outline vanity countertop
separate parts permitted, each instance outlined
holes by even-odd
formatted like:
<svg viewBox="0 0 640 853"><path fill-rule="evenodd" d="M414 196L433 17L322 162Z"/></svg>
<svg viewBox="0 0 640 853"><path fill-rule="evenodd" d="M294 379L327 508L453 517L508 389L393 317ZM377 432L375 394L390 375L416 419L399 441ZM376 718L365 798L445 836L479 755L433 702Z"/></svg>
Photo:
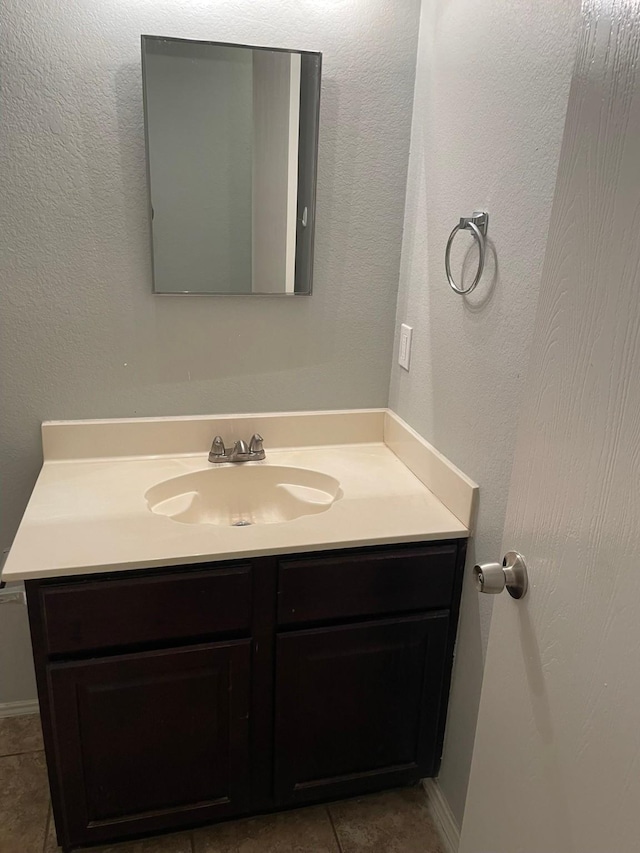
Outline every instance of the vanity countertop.
<svg viewBox="0 0 640 853"><path fill-rule="evenodd" d="M470 531L478 488L389 410L364 410L357 412L246 416L230 418L179 418L55 423L42 425L45 460L6 563L2 580L11 581L204 562L224 559L394 543L468 537ZM207 524L184 524L150 511L145 496L148 488L166 479L212 467L204 449L193 449L224 430L243 438L258 430L265 436L266 461L243 464L293 466L327 473L340 481L342 496L326 512L303 516L286 522L238 527ZM305 436L323 435L328 443L294 447L276 446L290 439L291 418L302 420ZM192 436L182 442L189 452L176 454L176 430ZM148 428L147 455L122 452L144 448L145 424ZM107 445L122 456L99 455Z"/></svg>

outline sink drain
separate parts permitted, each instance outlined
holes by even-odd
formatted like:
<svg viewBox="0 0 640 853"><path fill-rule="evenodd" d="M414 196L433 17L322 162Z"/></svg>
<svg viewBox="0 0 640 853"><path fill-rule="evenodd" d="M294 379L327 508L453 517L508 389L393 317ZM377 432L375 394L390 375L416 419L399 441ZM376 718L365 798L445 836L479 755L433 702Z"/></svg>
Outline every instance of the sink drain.
<svg viewBox="0 0 640 853"><path fill-rule="evenodd" d="M233 522L231 526L238 527L251 526L252 522L248 520L244 519L240 519L240 520Z"/></svg>

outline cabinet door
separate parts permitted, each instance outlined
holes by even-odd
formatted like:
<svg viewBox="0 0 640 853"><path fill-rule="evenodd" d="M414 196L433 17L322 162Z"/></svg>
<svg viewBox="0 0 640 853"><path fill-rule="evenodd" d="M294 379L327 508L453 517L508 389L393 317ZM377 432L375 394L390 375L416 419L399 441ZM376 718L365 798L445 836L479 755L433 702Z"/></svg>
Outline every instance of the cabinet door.
<svg viewBox="0 0 640 853"><path fill-rule="evenodd" d="M447 611L355 624L299 631L278 635L277 644L275 779L278 799L283 804L340 796L409 782L432 774L437 761L438 726L449 620Z"/></svg>
<svg viewBox="0 0 640 853"><path fill-rule="evenodd" d="M55 815L60 840L67 845L96 842L237 814L248 808L249 772L248 730L250 639L49 665L48 669L54 737L56 775L61 794L63 814Z"/></svg>

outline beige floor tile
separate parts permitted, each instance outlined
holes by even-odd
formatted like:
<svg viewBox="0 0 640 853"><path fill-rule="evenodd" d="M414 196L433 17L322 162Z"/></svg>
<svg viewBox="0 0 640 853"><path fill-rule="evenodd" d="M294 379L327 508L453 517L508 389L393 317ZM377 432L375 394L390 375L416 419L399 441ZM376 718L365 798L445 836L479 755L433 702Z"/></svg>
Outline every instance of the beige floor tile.
<svg viewBox="0 0 640 853"><path fill-rule="evenodd" d="M43 853L57 853L62 849L58 847L56 840L55 827L51 810L49 808L49 815L48 819L46 839Z"/></svg>
<svg viewBox="0 0 640 853"><path fill-rule="evenodd" d="M324 807L299 810L245 820L230 824L213 827L194 833L194 853L340 853L328 814Z"/></svg>
<svg viewBox="0 0 640 853"><path fill-rule="evenodd" d="M158 836L151 838L134 842L125 843L103 847L91 848L96 853L191 853L192 850L190 834L182 833L177 835Z"/></svg>
<svg viewBox="0 0 640 853"><path fill-rule="evenodd" d="M6 756L35 751L39 751L43 749L42 735L39 715L21 715L9 717L0 718L0 756Z"/></svg>
<svg viewBox="0 0 640 853"><path fill-rule="evenodd" d="M49 799L48 784L44 752L33 752L17 755L0 757L0 852L5 853L41 853L44 841Z"/></svg>
<svg viewBox="0 0 640 853"><path fill-rule="evenodd" d="M232 822L215 825L194 831L193 835L194 849L195 853L237 853L238 849L238 822Z"/></svg>
<svg viewBox="0 0 640 853"><path fill-rule="evenodd" d="M420 787L396 790L331 804L329 808L343 853L363 853L368 850L374 853L443 853L443 849L429 815L424 790Z"/></svg>

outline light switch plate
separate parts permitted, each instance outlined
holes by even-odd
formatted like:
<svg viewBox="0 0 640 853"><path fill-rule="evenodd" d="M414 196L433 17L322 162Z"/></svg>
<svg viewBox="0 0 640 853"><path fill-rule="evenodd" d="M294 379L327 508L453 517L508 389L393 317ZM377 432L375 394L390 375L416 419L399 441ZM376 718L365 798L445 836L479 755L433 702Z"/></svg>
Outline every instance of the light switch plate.
<svg viewBox="0 0 640 853"><path fill-rule="evenodd" d="M410 367L411 345L413 328L405 324L401 324L398 362L400 366L409 371Z"/></svg>

